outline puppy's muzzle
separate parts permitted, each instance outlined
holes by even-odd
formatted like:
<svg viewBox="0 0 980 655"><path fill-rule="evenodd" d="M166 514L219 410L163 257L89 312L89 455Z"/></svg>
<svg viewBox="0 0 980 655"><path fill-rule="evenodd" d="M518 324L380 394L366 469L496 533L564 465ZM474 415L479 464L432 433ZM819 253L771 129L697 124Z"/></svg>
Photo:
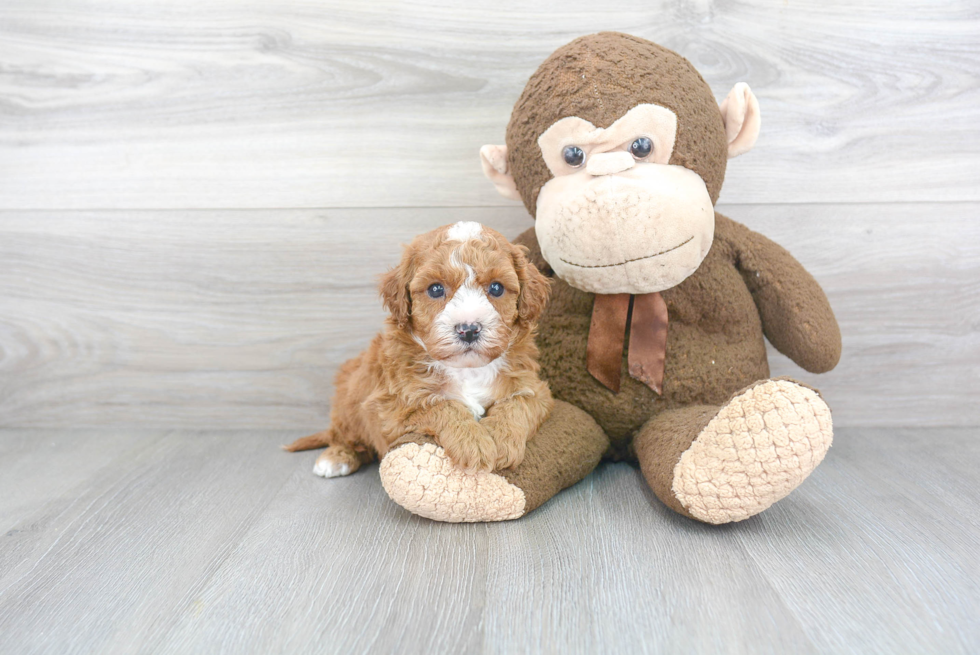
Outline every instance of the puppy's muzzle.
<svg viewBox="0 0 980 655"><path fill-rule="evenodd" d="M455 329L458 339L468 344L475 342L479 338L482 327L480 323L474 323L462 324L456 324Z"/></svg>

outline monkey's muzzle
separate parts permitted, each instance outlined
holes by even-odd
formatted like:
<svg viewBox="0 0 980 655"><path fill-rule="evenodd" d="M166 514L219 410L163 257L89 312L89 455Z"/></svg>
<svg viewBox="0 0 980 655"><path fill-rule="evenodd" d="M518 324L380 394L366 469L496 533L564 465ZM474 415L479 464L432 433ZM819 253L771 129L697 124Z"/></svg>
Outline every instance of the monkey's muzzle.
<svg viewBox="0 0 980 655"><path fill-rule="evenodd" d="M558 275L574 287L595 293L649 293L674 287L696 270L706 255L713 240L714 210L706 187L699 175L683 167L671 165L642 164L617 174L594 176L584 172L552 178L539 193L535 227L542 254Z"/></svg>

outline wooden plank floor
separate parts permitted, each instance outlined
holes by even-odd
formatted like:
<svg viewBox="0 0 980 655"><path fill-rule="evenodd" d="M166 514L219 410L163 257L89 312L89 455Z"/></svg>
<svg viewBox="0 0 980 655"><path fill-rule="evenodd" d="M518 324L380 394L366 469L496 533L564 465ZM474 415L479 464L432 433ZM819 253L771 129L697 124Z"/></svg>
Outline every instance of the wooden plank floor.
<svg viewBox="0 0 980 655"><path fill-rule="evenodd" d="M276 449L294 433L252 432L4 430L0 441L0 653L402 653L469 652L832 653L970 653L980 648L980 514L975 472L980 463L980 429L895 429L842 428L826 461L798 491L770 511L740 524L712 528L673 515L656 501L633 466L605 463L591 476L521 521L499 524L455 525L434 523L408 514L386 499L374 465L346 479L323 480L309 473L315 453L289 455Z"/></svg>

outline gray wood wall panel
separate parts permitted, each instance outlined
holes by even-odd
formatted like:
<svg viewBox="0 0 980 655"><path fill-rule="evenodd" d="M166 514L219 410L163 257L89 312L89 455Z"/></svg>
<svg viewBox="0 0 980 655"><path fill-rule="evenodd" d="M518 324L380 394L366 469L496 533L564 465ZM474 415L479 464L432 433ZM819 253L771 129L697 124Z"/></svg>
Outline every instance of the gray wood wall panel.
<svg viewBox="0 0 980 655"><path fill-rule="evenodd" d="M134 4L125 0L6 1L0 7L0 203L3 208L155 208L497 206L505 204L482 179L476 153L481 144L501 142L510 110L527 78L548 52L579 35L605 29L626 31L661 42L691 59L722 98L736 81L748 81L761 100L764 130L755 151L732 163L722 199L728 203L980 200L980 129L975 108L980 104L980 7L971 2L853 2L842 0L802 3L613 0L598 11L592 1L536 3L349 2L169 0Z"/></svg>
<svg viewBox="0 0 980 655"><path fill-rule="evenodd" d="M283 428L309 430L325 425L334 371L342 361L357 354L380 328L384 316L375 288L376 275L399 259L399 245L421 231L461 219L481 221L513 237L532 224L522 208L197 211L0 212L0 425L57 427L147 425L189 428ZM925 203L904 204L720 206L721 210L786 246L823 283L837 314L845 339L840 367L828 375L811 376L773 352L773 373L793 375L820 387L831 404L837 425L972 425L980 422L980 325L980 203Z"/></svg>

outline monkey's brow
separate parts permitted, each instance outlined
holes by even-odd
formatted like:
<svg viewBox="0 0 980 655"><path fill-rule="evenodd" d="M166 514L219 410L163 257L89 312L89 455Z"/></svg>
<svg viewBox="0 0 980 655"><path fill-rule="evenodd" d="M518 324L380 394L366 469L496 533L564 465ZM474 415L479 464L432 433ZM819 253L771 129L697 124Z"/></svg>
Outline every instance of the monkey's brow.
<svg viewBox="0 0 980 655"><path fill-rule="evenodd" d="M601 268L618 266L658 256L670 252L679 248L693 240L694 236L693 235L680 244L657 253L635 258L612 264L592 265L584 265L571 262L563 258L559 258L565 263L576 267L585 268Z"/></svg>

